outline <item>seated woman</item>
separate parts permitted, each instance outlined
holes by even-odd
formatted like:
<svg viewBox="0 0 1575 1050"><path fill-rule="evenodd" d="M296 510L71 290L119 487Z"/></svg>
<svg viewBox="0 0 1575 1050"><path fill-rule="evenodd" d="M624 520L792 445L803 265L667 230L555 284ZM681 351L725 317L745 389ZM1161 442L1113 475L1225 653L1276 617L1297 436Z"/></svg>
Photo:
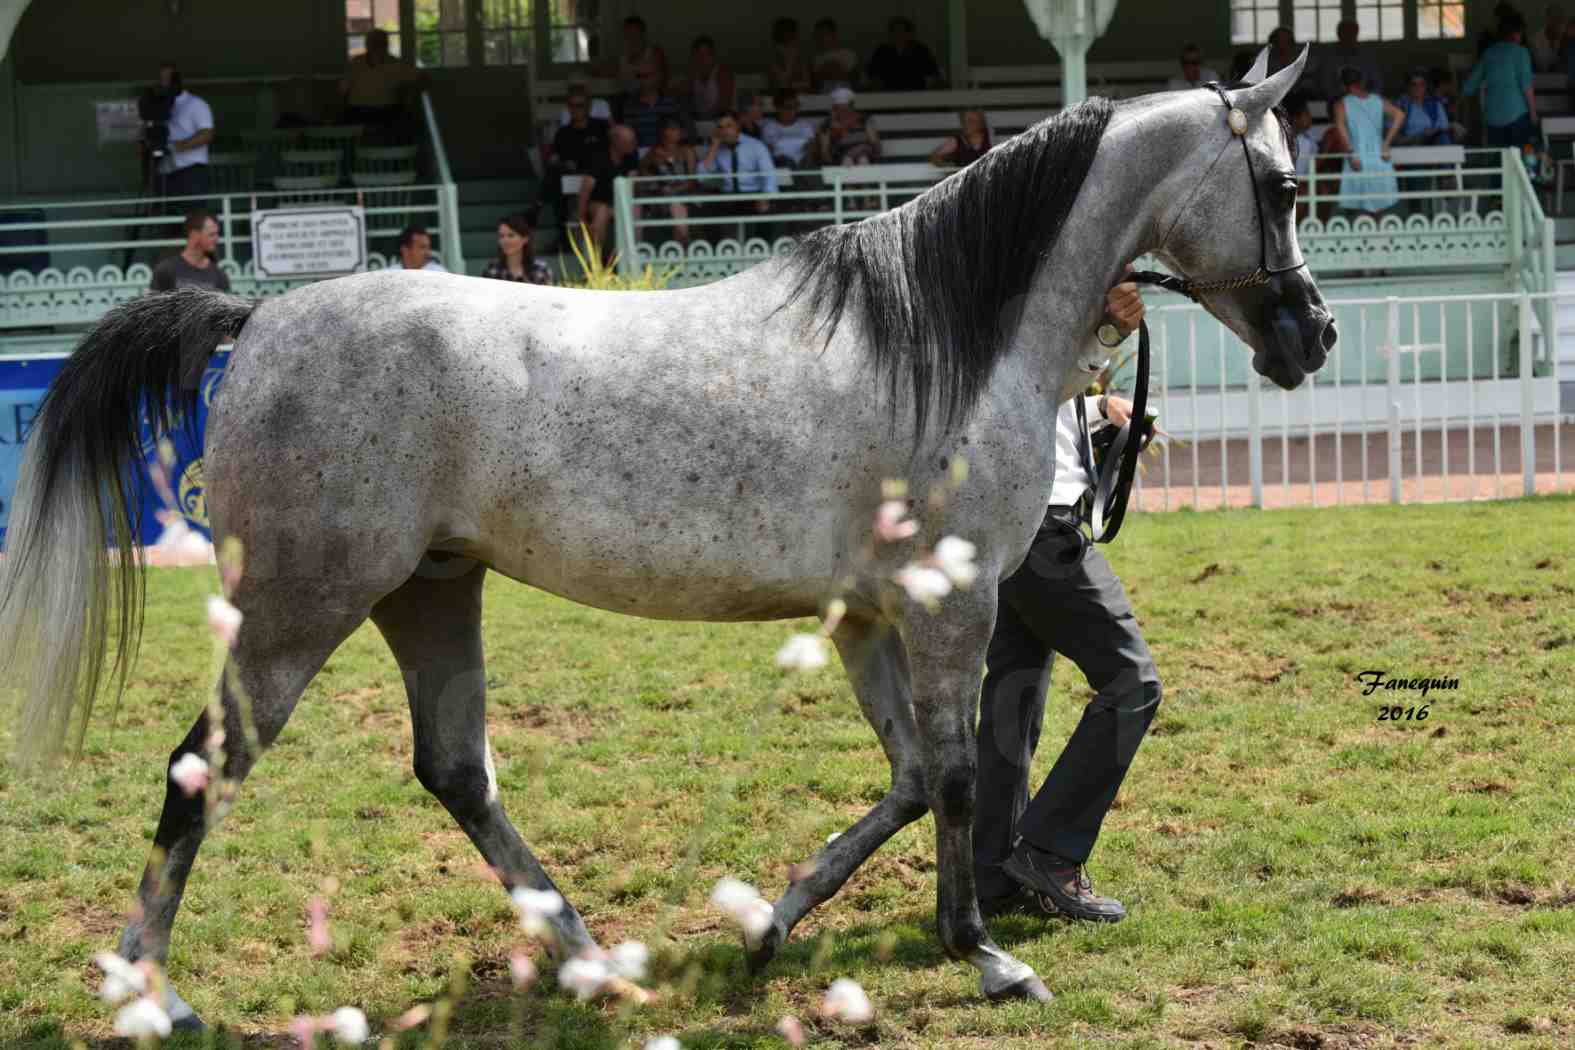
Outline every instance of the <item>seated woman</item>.
<svg viewBox="0 0 1575 1050"><path fill-rule="evenodd" d="M1430 93L1427 70L1417 69L1409 74L1406 93L1395 100L1397 108L1403 113L1401 131L1395 140L1400 146L1424 145L1450 145L1454 142L1449 115L1442 100Z"/></svg>
<svg viewBox="0 0 1575 1050"><path fill-rule="evenodd" d="M865 117L854 108L855 97L852 90L844 87L830 92L831 114L822 124L816 136L816 158L819 165L827 166L869 164L879 160L881 151L879 138L872 119Z"/></svg>
<svg viewBox="0 0 1575 1050"><path fill-rule="evenodd" d="M1339 206L1342 210L1375 213L1385 211L1397 204L1397 179L1390 158L1390 148L1404 121L1404 113L1397 107L1369 90L1360 69L1346 67L1340 76L1347 93L1330 107L1336 133L1334 147L1347 155L1341 169Z"/></svg>
<svg viewBox="0 0 1575 1050"><path fill-rule="evenodd" d="M687 98L690 118L697 120L714 119L719 113L736 107L736 85L734 75L730 69L719 62L714 41L710 36L702 35L693 40L689 76L682 92Z"/></svg>
<svg viewBox="0 0 1575 1050"><path fill-rule="evenodd" d="M698 180L682 177L695 175L697 167L696 149L682 141L683 129L680 120L670 117L661 122L659 140L647 152L640 162L638 171L641 176L665 176L668 181L642 185L641 196L670 196L693 194L698 186ZM690 204L676 202L665 205L671 217L679 222L670 228L672 239L686 246L690 239L690 229L686 222L690 212ZM658 232L657 240L667 239Z"/></svg>
<svg viewBox="0 0 1575 1050"><path fill-rule="evenodd" d="M535 258L532 248L533 236L531 219L520 213L512 213L500 220L497 232L499 254L485 269L482 276L487 278L549 286L553 282L546 264Z"/></svg>
<svg viewBox="0 0 1575 1050"><path fill-rule="evenodd" d="M972 109L960 112L961 133L950 137L940 144L930 155L930 162L936 166L947 166L966 167L984 155L992 148L986 116L982 110Z"/></svg>

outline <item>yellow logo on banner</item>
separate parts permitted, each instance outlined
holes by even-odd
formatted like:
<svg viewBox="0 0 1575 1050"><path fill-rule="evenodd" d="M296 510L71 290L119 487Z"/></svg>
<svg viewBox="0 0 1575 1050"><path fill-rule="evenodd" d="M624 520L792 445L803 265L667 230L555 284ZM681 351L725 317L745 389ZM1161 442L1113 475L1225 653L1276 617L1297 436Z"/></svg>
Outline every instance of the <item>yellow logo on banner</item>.
<svg viewBox="0 0 1575 1050"><path fill-rule="evenodd" d="M194 523L205 527L209 524L206 509L202 459L198 458L191 461L181 475L177 494L178 508L185 517Z"/></svg>

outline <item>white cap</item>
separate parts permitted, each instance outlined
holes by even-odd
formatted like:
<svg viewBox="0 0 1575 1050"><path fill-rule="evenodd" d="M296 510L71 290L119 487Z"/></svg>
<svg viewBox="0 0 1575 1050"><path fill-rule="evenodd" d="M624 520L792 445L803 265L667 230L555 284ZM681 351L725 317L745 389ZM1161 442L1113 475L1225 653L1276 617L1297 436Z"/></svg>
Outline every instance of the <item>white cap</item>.
<svg viewBox="0 0 1575 1050"><path fill-rule="evenodd" d="M852 105L855 97L854 92L849 88L844 86L836 88L830 92L829 96L831 104L836 105Z"/></svg>

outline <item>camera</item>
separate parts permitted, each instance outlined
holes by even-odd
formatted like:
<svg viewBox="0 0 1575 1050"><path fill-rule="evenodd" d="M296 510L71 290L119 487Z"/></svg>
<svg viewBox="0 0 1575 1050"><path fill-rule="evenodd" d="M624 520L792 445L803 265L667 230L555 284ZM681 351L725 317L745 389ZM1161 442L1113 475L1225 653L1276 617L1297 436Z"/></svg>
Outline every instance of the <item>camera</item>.
<svg viewBox="0 0 1575 1050"><path fill-rule="evenodd" d="M156 85L144 89L138 101L138 112L142 127L142 142L148 156L160 160L167 154L169 145L169 124L175 99L180 92L179 83L167 85Z"/></svg>

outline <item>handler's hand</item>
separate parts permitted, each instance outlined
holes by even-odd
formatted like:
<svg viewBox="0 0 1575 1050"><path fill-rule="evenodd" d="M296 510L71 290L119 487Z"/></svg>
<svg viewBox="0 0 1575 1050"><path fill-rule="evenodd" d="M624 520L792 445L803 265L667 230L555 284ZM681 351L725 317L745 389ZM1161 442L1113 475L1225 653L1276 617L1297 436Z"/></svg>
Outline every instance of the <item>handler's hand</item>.
<svg viewBox="0 0 1575 1050"><path fill-rule="evenodd" d="M1107 294L1106 303L1106 313L1118 328L1123 338L1137 329L1144 316L1144 304L1138 285L1132 282L1116 284ZM1133 268L1129 262L1124 269L1129 274Z"/></svg>
<svg viewBox="0 0 1575 1050"><path fill-rule="evenodd" d="M1105 409L1108 420L1118 427L1124 425L1130 418L1133 405L1129 399L1112 394L1106 397Z"/></svg>

